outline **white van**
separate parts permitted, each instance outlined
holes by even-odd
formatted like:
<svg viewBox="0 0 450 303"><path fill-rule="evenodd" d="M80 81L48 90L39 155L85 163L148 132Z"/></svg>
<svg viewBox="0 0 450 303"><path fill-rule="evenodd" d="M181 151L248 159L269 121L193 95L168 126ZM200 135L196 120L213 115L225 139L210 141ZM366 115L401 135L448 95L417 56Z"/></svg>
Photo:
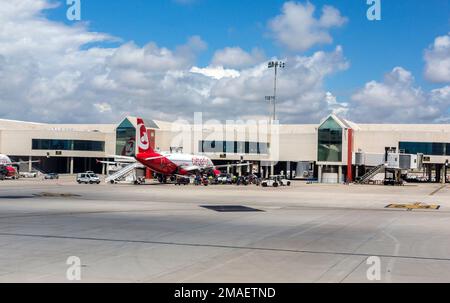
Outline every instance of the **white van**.
<svg viewBox="0 0 450 303"><path fill-rule="evenodd" d="M77 175L77 182L80 184L84 183L85 184L100 184L100 178L95 174L91 172L87 173L82 173Z"/></svg>

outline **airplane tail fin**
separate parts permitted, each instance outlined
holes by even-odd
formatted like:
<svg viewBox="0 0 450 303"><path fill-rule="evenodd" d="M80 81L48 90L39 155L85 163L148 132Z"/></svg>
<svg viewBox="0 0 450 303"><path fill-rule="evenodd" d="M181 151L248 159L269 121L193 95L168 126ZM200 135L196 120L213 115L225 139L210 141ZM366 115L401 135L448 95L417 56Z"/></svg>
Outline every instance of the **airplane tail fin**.
<svg viewBox="0 0 450 303"><path fill-rule="evenodd" d="M138 118L137 121L137 127L139 132L138 147L138 152L141 153L153 153L154 151L151 145L149 138L148 132L144 122L142 118Z"/></svg>

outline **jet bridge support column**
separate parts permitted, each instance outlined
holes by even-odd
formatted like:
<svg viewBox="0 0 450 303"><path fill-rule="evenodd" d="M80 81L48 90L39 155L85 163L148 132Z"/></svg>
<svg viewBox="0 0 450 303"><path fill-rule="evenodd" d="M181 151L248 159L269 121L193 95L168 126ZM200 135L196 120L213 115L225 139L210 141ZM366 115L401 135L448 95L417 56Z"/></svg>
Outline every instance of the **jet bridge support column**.
<svg viewBox="0 0 450 303"><path fill-rule="evenodd" d="M444 184L446 183L446 166L444 165L442 165L441 172L441 183Z"/></svg>
<svg viewBox="0 0 450 303"><path fill-rule="evenodd" d="M32 170L32 156L29 156L28 171L31 172Z"/></svg>
<svg viewBox="0 0 450 303"><path fill-rule="evenodd" d="M70 168L70 174L74 174L74 158L72 157L70 157L70 166L69 164Z"/></svg>

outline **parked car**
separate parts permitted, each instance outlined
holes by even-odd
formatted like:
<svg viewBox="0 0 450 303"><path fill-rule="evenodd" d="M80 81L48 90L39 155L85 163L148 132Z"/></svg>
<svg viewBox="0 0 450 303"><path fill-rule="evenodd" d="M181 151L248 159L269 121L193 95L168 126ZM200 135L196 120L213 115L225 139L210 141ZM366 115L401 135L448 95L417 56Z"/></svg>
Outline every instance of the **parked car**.
<svg viewBox="0 0 450 303"><path fill-rule="evenodd" d="M80 184L84 183L85 184L100 184L100 179L96 174L90 173L82 173L77 175L77 182Z"/></svg>
<svg viewBox="0 0 450 303"><path fill-rule="evenodd" d="M49 173L45 175L44 178L46 180L52 180L59 179L59 175L56 173Z"/></svg>
<svg viewBox="0 0 450 303"><path fill-rule="evenodd" d="M37 174L38 176L37 172L20 172L19 176L23 178L37 178Z"/></svg>
<svg viewBox="0 0 450 303"><path fill-rule="evenodd" d="M287 179L283 176L282 175L278 175L276 176L272 176L273 178L277 180L278 183L282 186L291 186L291 181Z"/></svg>
<svg viewBox="0 0 450 303"><path fill-rule="evenodd" d="M269 179L265 179L261 182L261 186L264 187L279 187L280 184L274 179L270 178Z"/></svg>
<svg viewBox="0 0 450 303"><path fill-rule="evenodd" d="M286 186L290 186L291 184L291 182L283 177L284 176L272 176L268 179L266 179L261 182L261 186L264 187L273 187Z"/></svg>

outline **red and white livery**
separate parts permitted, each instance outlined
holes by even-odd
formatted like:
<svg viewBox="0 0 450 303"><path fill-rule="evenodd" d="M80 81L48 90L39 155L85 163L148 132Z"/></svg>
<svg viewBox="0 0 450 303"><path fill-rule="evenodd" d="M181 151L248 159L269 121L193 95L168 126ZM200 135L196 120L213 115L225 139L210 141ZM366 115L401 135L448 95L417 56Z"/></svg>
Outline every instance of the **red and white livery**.
<svg viewBox="0 0 450 303"><path fill-rule="evenodd" d="M165 176L173 176L177 175L186 176L199 173L210 172L216 174L221 174L214 165L211 159L205 156L179 153L157 153L151 148L150 141L148 137L148 133L144 123L143 119L139 118L137 119L139 138L137 145L138 151L136 155L136 160L155 172Z"/></svg>
<svg viewBox="0 0 450 303"><path fill-rule="evenodd" d="M30 161L12 162L10 158L6 155L0 154L0 179L10 178L12 179L16 179L20 176L19 175L18 171L16 167L22 164L26 164L30 163ZM31 161L32 163L38 162L40 161Z"/></svg>

